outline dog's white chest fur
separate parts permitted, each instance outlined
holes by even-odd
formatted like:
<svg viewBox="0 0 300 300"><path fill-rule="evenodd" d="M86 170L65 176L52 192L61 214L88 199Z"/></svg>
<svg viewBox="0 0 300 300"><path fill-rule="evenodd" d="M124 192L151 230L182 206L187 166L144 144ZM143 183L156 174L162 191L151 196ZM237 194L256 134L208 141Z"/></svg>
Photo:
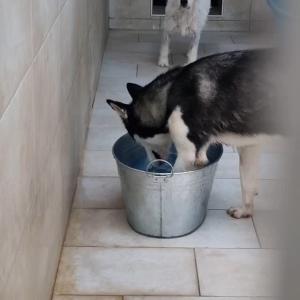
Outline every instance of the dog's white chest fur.
<svg viewBox="0 0 300 300"><path fill-rule="evenodd" d="M168 0L166 11L166 15L164 21L164 30L162 36L162 41L160 55L158 65L162 67L169 67L170 38L173 33L177 33L183 36L189 36L191 41L190 42L189 50L187 54L188 63L191 63L197 60L198 54L198 48L200 40L201 33L205 25L210 8L211 0L188 0L186 7L183 7L180 0Z"/></svg>
<svg viewBox="0 0 300 300"><path fill-rule="evenodd" d="M203 0L199 1L199 0L190 1L192 6L188 9L183 8L179 8L179 1L175 0L169 0L166 8L165 27L164 29L170 32L174 32L179 33L184 36L189 35L193 35L200 30L200 24L205 23L210 7L210 0Z"/></svg>
<svg viewBox="0 0 300 300"><path fill-rule="evenodd" d="M170 31L179 33L184 36L190 35L194 33L195 33L195 22L193 21L194 17L191 13L190 11L181 9L176 11L176 12L173 16L169 18L169 22L168 24L170 27Z"/></svg>

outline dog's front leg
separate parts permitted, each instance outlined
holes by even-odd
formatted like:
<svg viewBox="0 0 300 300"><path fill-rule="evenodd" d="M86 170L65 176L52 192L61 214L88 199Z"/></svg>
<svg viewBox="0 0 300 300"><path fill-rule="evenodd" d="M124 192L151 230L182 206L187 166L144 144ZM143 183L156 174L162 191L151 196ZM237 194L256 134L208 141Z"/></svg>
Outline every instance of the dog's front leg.
<svg viewBox="0 0 300 300"><path fill-rule="evenodd" d="M257 184L257 177L259 169L259 162L261 150L259 146L245 146L238 149L240 160L240 176L242 192L242 196L243 206L239 208L231 208L228 210L228 214L233 217L238 219L251 217L253 214L254 202L254 198L257 193L258 189Z"/></svg>
<svg viewBox="0 0 300 300"><path fill-rule="evenodd" d="M179 107L178 106L174 112L171 115L168 121L169 128L170 134L172 140L175 145L177 152L177 158L174 169L178 172L194 170L198 168L198 164L203 165L207 161L206 152L207 147L205 142L203 142L203 147L200 147L201 151L197 152L195 144L188 137L189 129L182 118L182 113ZM198 139L197 145L202 144Z"/></svg>
<svg viewBox="0 0 300 300"><path fill-rule="evenodd" d="M169 67L169 60L170 42L170 37L169 33L165 30L164 29L162 36L161 46L160 55L158 63L159 66L164 67Z"/></svg>
<svg viewBox="0 0 300 300"><path fill-rule="evenodd" d="M207 165L209 161L207 157L207 151L209 147L210 143L205 143L198 152L196 158L195 162L195 166L199 168L203 167Z"/></svg>
<svg viewBox="0 0 300 300"><path fill-rule="evenodd" d="M198 32L193 34L191 42L190 49L188 52L187 56L188 60L188 64L193 62L197 60L198 58L198 52L199 44L200 40L201 32Z"/></svg>

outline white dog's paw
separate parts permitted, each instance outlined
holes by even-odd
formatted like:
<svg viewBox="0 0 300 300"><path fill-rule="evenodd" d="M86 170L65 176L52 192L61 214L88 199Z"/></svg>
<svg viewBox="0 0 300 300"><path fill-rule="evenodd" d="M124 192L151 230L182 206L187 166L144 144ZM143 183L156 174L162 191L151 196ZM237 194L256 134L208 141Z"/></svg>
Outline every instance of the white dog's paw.
<svg viewBox="0 0 300 300"><path fill-rule="evenodd" d="M161 57L158 62L158 65L161 67L169 67L169 59L164 57Z"/></svg>
<svg viewBox="0 0 300 300"><path fill-rule="evenodd" d="M232 207L227 210L227 214L232 217L236 219L247 218L249 218L253 216L253 211L252 209L248 209L244 207L236 208Z"/></svg>

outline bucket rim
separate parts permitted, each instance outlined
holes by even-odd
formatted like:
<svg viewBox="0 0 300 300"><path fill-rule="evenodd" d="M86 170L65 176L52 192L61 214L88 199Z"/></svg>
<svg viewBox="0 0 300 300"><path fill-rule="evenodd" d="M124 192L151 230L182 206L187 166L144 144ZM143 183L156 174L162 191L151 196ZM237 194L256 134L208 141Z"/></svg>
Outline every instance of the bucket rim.
<svg viewBox="0 0 300 300"><path fill-rule="evenodd" d="M174 176L182 175L187 174L194 174L204 170L215 165L219 162L223 155L224 151L223 145L219 143L214 144L220 148L220 153L217 159L214 161L199 169L189 171L179 172L174 171ZM115 152L115 148L117 144L121 139L126 137L130 137L129 134L125 134L120 137L116 141L113 146L112 151L113 156L117 163L128 169L138 173L141 173L147 175L151 174L152 175L157 175L157 173L153 172L149 172L145 170L145 171L131 167L122 162L116 157ZM160 173L162 178L167 176L170 173Z"/></svg>

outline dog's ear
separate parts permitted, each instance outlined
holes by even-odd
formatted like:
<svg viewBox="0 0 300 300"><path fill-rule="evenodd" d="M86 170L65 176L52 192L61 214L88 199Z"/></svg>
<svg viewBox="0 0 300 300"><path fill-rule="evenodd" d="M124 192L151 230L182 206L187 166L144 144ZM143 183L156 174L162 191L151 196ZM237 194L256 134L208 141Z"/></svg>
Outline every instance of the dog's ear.
<svg viewBox="0 0 300 300"><path fill-rule="evenodd" d="M120 117L124 120L126 120L128 117L128 107L129 105L116 101L112 100L108 100L106 101L111 108L118 113Z"/></svg>
<svg viewBox="0 0 300 300"><path fill-rule="evenodd" d="M142 86L132 83L127 83L127 89L129 93L133 100L134 99L135 99L143 88Z"/></svg>

